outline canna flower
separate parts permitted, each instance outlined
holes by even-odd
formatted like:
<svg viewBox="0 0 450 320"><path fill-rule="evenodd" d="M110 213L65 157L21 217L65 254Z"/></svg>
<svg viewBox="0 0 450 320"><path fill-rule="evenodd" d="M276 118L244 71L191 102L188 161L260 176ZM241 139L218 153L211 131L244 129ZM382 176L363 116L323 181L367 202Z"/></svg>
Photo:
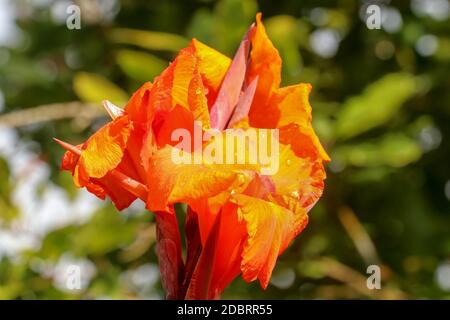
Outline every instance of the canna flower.
<svg viewBox="0 0 450 320"><path fill-rule="evenodd" d="M151 83L145 83L131 98L123 110L107 102L103 103L113 120L96 132L83 144L76 146L57 140L67 150L62 161L62 169L71 172L76 186L83 187L103 200L107 195L120 211L139 198L156 217L158 241L158 254L162 279L168 298L181 299L215 299L239 274L248 282L258 280L263 288L267 287L278 257L307 225L309 211L322 195L325 176L323 163L330 160L320 143L312 127L311 107L309 103L310 84L303 83L281 88L281 57L268 38L259 13L232 60L195 39L176 58L166 70ZM279 167L275 174L267 175L260 164L218 164L202 159L195 163L180 163L173 161L173 153L179 151L179 141L173 141L173 132L180 128L192 134L213 130L220 135L237 128L243 133L253 130L277 129L279 145L278 159ZM177 202L187 204L185 231L187 248L184 260L174 207ZM213 139L192 146L190 153L193 157L206 147L214 145L217 141ZM249 150L236 150L247 157Z"/></svg>

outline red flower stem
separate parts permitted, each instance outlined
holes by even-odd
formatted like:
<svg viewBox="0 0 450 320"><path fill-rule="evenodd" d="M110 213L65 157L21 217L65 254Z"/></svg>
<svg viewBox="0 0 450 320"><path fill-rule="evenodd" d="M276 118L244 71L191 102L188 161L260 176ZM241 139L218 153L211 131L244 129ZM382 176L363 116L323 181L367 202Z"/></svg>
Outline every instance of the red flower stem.
<svg viewBox="0 0 450 320"><path fill-rule="evenodd" d="M216 217L207 240L206 241L199 258L194 271L192 275L186 296L186 299L201 300L214 299L218 298L219 293L215 292L215 288L211 286L214 269L214 263L216 259L216 251L220 227L221 225L221 212L219 212Z"/></svg>
<svg viewBox="0 0 450 320"><path fill-rule="evenodd" d="M180 291L180 297L186 298L186 294L191 282L192 276L197 265L198 260L202 251L202 247L199 229L198 224L198 220L197 213L193 211L188 206L186 217L185 228L185 232L187 251L186 257L185 270L183 282Z"/></svg>
<svg viewBox="0 0 450 320"><path fill-rule="evenodd" d="M159 263L162 284L166 292L166 299L172 300L179 299L185 298L179 294L184 275L184 264L182 258L181 239L178 227L176 216L173 212L155 212L157 233L157 252Z"/></svg>

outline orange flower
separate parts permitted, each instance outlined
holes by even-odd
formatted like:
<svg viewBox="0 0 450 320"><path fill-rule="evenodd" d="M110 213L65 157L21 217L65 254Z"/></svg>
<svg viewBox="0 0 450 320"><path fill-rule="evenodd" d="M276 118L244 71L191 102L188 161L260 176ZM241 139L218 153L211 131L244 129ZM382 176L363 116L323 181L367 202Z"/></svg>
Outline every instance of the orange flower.
<svg viewBox="0 0 450 320"><path fill-rule="evenodd" d="M267 36L259 13L254 24L249 30L232 60L194 39L187 48L182 50L174 61L152 84L146 83L133 95L123 111L109 103L104 104L113 120L94 134L83 145L73 146L60 142L68 150L63 159L62 169L71 171L76 185L87 189L103 199L108 195L119 210L129 206L137 197L146 202L147 208L156 214L158 233L158 252L163 283L169 298L208 299L217 298L229 283L240 274L247 281L259 280L263 288L266 288L278 257L304 228L308 221L307 213L321 196L324 186L325 173L322 161L330 161L311 126L311 108L308 98L312 86L304 83L280 89L281 58ZM224 133L239 127L244 133L252 130L277 129L279 133L279 170L272 175L264 175L260 164L217 164L201 159L192 165L173 162L173 152L178 150L178 141L173 141L173 131L183 129L193 135L215 129ZM174 203L184 203L188 205L185 230L188 255L183 262L180 237L173 208ZM211 141L198 144L192 142L192 155L198 154L207 146L216 143ZM249 150L237 150L246 154Z"/></svg>

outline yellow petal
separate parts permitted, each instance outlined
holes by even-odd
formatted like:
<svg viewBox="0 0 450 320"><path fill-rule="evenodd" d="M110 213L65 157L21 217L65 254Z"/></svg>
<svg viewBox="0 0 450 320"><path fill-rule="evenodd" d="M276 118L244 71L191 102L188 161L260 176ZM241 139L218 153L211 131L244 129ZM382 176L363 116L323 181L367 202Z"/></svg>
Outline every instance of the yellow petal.
<svg viewBox="0 0 450 320"><path fill-rule="evenodd" d="M238 178L239 175L230 170L217 169L212 166L204 164L176 164L172 159L172 152L178 152L179 150L171 146L167 146L155 152L150 161L148 182L149 180L149 197L147 207L151 210L164 210L168 204L179 202L188 203L192 201L205 198L213 197L230 188Z"/></svg>

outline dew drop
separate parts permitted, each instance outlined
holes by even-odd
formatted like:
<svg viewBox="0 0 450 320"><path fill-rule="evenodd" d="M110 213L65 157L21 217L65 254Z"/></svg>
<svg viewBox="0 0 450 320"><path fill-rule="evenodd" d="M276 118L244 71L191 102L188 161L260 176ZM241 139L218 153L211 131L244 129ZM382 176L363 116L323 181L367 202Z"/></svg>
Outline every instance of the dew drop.
<svg viewBox="0 0 450 320"><path fill-rule="evenodd" d="M238 185L241 186L245 183L245 179L244 175L240 173L239 175L238 173Z"/></svg>

